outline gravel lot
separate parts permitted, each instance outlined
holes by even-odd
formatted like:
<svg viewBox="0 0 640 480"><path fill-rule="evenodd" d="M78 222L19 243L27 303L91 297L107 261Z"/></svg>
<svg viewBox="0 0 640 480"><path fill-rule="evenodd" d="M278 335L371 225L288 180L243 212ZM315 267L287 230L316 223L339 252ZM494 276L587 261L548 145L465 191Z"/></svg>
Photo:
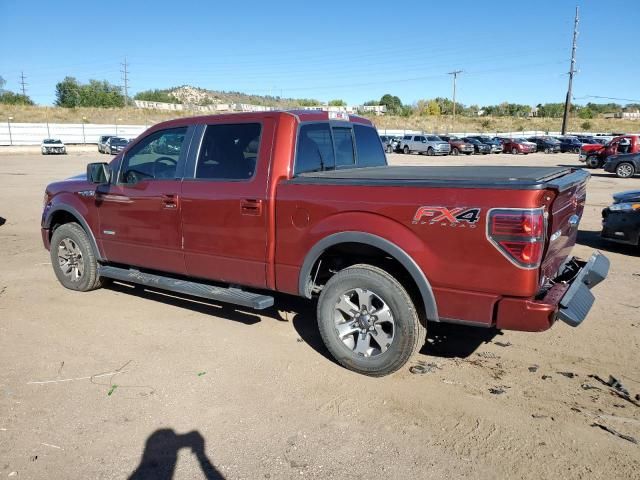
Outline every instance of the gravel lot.
<svg viewBox="0 0 640 480"><path fill-rule="evenodd" d="M0 218L0 289L0 477L25 478L174 478L178 479L375 478L531 478L640 478L640 446L592 425L600 424L640 440L640 408L616 396L589 375L616 376L633 395L640 393L638 354L640 331L640 250L604 243L599 239L600 211L615 192L640 187L640 177L625 181L594 171L575 254L586 257L596 248L606 252L611 260L610 278L596 289L597 301L589 318L577 330L561 323L545 333L489 332L454 326L435 326L429 330L429 342L416 360L433 364L431 373L410 374L408 366L390 377L374 379L353 374L332 362L322 346L314 322L314 306L293 297L276 297L276 308L259 315L251 311L118 285L86 294L66 290L57 283L38 231L45 184L81 172L88 162L108 157L72 149L67 157L0 151ZM392 163L429 164L578 165L576 154L434 158L414 155L390 155Z"/></svg>

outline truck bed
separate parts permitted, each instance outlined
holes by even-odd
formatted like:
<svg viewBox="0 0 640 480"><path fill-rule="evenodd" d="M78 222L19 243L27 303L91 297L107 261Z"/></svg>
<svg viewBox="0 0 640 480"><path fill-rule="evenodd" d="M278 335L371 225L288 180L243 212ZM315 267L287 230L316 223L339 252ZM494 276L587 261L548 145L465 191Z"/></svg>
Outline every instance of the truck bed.
<svg viewBox="0 0 640 480"><path fill-rule="evenodd" d="M355 168L316 172L310 172L299 175L288 181L292 183L313 184L356 185L377 186L394 186L486 188L535 190L550 188L561 190L568 188L573 184L590 176L586 171L569 167L490 166L384 166L382 167Z"/></svg>

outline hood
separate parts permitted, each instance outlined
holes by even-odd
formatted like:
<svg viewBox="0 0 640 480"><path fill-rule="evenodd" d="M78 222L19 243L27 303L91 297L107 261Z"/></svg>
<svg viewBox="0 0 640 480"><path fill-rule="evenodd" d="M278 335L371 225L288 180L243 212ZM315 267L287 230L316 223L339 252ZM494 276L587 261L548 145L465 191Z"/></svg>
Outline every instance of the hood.
<svg viewBox="0 0 640 480"><path fill-rule="evenodd" d="M68 178L62 181L86 181L87 178L86 173L86 172L82 173L81 173Z"/></svg>
<svg viewBox="0 0 640 480"><path fill-rule="evenodd" d="M600 151L605 149L604 145L598 144L584 144L581 148L583 151L588 152L595 152Z"/></svg>
<svg viewBox="0 0 640 480"><path fill-rule="evenodd" d="M628 191L620 192L613 195L614 203L625 203L640 202L640 190L630 190Z"/></svg>

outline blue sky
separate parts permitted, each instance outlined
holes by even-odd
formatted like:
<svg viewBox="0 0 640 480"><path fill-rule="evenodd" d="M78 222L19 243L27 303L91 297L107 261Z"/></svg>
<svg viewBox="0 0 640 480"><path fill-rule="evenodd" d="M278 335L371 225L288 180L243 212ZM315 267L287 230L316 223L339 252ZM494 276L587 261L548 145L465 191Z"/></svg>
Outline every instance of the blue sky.
<svg viewBox="0 0 640 480"><path fill-rule="evenodd" d="M528 2L496 1L401 2L351 1L189 1L59 1L0 0L0 75L7 80L7 88L18 92L20 71L27 75L27 92L37 103L50 104L55 100L55 84L68 74L82 81L94 78L121 84L120 64L126 57L129 63L131 92L188 84L205 88L328 100L339 97L351 104L379 98L386 93L398 95L405 104L419 99L451 95L451 77L445 73L460 68L457 99L462 103L485 105L507 101L530 104L563 101L566 91L575 4L579 5L581 18L574 96L579 104L588 102L587 95L638 99L640 95L640 10L637 0L532 1Z"/></svg>

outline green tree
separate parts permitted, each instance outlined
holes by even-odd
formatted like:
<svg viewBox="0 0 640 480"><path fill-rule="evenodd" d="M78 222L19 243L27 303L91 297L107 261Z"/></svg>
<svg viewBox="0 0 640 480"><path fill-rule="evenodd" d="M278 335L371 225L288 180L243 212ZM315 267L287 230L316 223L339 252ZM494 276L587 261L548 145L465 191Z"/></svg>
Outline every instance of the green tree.
<svg viewBox="0 0 640 480"><path fill-rule="evenodd" d="M392 114L402 114L403 105L399 97L386 94L381 97L379 104L386 106L387 113Z"/></svg>
<svg viewBox="0 0 640 480"><path fill-rule="evenodd" d="M73 77L65 77L65 79L56 85L56 105L68 108L81 107L123 107L125 104L125 99L119 86L113 85L106 81L90 80L88 84L81 84Z"/></svg>
<svg viewBox="0 0 640 480"><path fill-rule="evenodd" d="M5 90L0 90L0 104L21 105L34 105L34 103L28 95L17 94L13 92Z"/></svg>
<svg viewBox="0 0 640 480"><path fill-rule="evenodd" d="M328 105L331 106L343 107L347 105L345 101L341 99L333 99L328 102Z"/></svg>
<svg viewBox="0 0 640 480"><path fill-rule="evenodd" d="M296 103L300 106L317 106L321 104L319 103L322 103L315 99L298 99Z"/></svg>
<svg viewBox="0 0 640 480"><path fill-rule="evenodd" d="M173 103L182 103L179 99L170 94L167 90L153 89L137 92L134 98L135 100L150 101L154 102Z"/></svg>
<svg viewBox="0 0 640 480"><path fill-rule="evenodd" d="M582 119L591 119L595 116L593 112L590 108L586 107L581 107L578 112L578 116Z"/></svg>
<svg viewBox="0 0 640 480"><path fill-rule="evenodd" d="M564 108L564 103L548 103L544 104L537 104L538 112L538 116L543 117L558 118L563 116Z"/></svg>

